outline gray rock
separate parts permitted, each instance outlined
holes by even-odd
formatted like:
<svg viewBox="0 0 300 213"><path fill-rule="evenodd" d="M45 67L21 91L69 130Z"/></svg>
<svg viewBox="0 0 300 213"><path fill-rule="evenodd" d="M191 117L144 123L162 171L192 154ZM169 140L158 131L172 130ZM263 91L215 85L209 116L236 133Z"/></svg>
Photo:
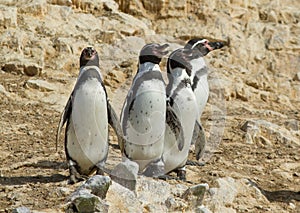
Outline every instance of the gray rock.
<svg viewBox="0 0 300 213"><path fill-rule="evenodd" d="M37 79L31 79L26 82L25 86L30 88L37 89L43 92L47 92L56 90L56 86L55 85L43 80Z"/></svg>
<svg viewBox="0 0 300 213"><path fill-rule="evenodd" d="M12 213L30 213L30 209L26 207L22 206L20 207L19 207L15 209L12 210Z"/></svg>
<svg viewBox="0 0 300 213"><path fill-rule="evenodd" d="M294 119L289 119L291 120L288 120L284 123L286 127L288 130L297 131L299 130L299 123L298 121Z"/></svg>
<svg viewBox="0 0 300 213"><path fill-rule="evenodd" d="M85 193L81 193L80 196L75 197L69 206L66 212L70 213L73 212L84 212L88 213L99 212L108 212L108 205L102 200L98 197L94 195L87 192L83 192Z"/></svg>
<svg viewBox="0 0 300 213"><path fill-rule="evenodd" d="M171 193L171 185L164 181L160 180L155 180L152 178L142 176L138 178L137 187L136 192L137 190L137 195L139 200L142 204L144 206L151 207L151 209L160 209L154 212L166 212L168 208L164 205L165 206L160 205L163 203L164 204L168 198L172 196Z"/></svg>
<svg viewBox="0 0 300 213"><path fill-rule="evenodd" d="M142 206L135 193L135 192L132 191L113 181L111 186L109 189L106 200L107 202L110 206L110 211L113 212L119 212L121 208L124 212L128 212L137 213L142 212L143 207Z"/></svg>
<svg viewBox="0 0 300 213"><path fill-rule="evenodd" d="M95 175L87 180L84 184L80 186L78 190L89 190L91 194L93 194L101 198L101 199L105 199L106 197L107 192L111 184L111 178L107 176Z"/></svg>
<svg viewBox="0 0 300 213"><path fill-rule="evenodd" d="M132 161L128 160L125 161L120 163L115 167L111 173L111 176L112 180L116 182L129 189L134 191L136 188L137 180L137 176L139 168L138 164Z"/></svg>
<svg viewBox="0 0 300 213"><path fill-rule="evenodd" d="M195 213L212 213L209 209L202 205L200 206L195 209Z"/></svg>
<svg viewBox="0 0 300 213"><path fill-rule="evenodd" d="M204 183L206 184L200 184L193 186L186 190L186 191L182 196L182 198L188 201L192 204L194 208L196 208L201 205L204 197L205 193L209 188L208 184Z"/></svg>

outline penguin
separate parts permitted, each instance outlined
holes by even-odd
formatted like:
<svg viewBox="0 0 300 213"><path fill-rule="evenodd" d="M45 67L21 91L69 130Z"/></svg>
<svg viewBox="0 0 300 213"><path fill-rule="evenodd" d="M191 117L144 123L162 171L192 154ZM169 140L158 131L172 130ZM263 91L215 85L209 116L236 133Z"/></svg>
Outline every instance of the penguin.
<svg viewBox="0 0 300 213"><path fill-rule="evenodd" d="M212 51L222 48L225 44L222 42L210 42L209 40L201 38L195 38L188 41L184 48L187 49L193 49L198 50L198 57L190 61L191 66L192 66L190 79L192 84L192 89L195 95L197 102L199 113L198 119L197 120L199 124L195 123L195 132L192 141L192 145L195 144L195 148L196 158L198 161L203 155L205 150L205 146L206 142L201 144L201 141L206 141L205 134L201 135L201 138L198 138L200 134L197 134L197 128L201 128L201 122L200 118L203 112L208 100L209 96L209 86L207 78L208 76L208 68L203 57Z"/></svg>
<svg viewBox="0 0 300 213"><path fill-rule="evenodd" d="M166 122L165 141L163 155L163 160L165 167L165 175L175 170L179 179L186 180L186 174L185 167L188 157L190 147L193 136L194 133L201 144L205 142L203 137L204 133L203 129L197 120L199 112L196 98L192 88L191 76L192 72L192 66L190 62L199 56L200 52L194 49L187 49L184 48L176 50L170 54L167 64L167 70L169 82L166 89L167 97L167 110L172 109L179 121L181 125L175 125L178 127L174 129L173 120L169 120Z"/></svg>
<svg viewBox="0 0 300 213"><path fill-rule="evenodd" d="M166 117L166 94L165 85L159 65L163 56L168 53L167 49L169 45L167 44L162 45L154 43L150 43L145 45L140 51L138 69L126 98L124 102L121 114L121 125L125 140L123 156L125 160L128 159L135 162L139 165L139 174L154 177L164 174L164 166L161 158L164 144L165 123Z"/></svg>
<svg viewBox="0 0 300 213"><path fill-rule="evenodd" d="M195 38L190 40L189 40L185 46L183 47L186 49L195 49L199 50L199 57L195 58L196 59L191 60L192 70L190 78L191 78L192 88L196 97L199 110L199 117L198 121L200 121L200 117L202 114L205 106L208 100L209 94L209 87L207 78L208 74L208 68L203 57L207 55L210 52L214 50L222 48L225 44L222 42L210 42L206 39L199 38Z"/></svg>
<svg viewBox="0 0 300 213"><path fill-rule="evenodd" d="M96 169L98 174L103 174L103 170L108 154L108 123L111 125L117 134L120 147L122 147L122 141L123 137L120 124L117 116L108 99L106 90L102 80L99 64L99 57L97 51L92 47L87 47L82 50L80 58L80 71L77 81L73 90L61 115L60 121L57 129L56 146L59 140L59 136L64 125L66 122L65 139L65 149L70 175L69 183L72 184L82 180L87 176L92 174Z"/></svg>

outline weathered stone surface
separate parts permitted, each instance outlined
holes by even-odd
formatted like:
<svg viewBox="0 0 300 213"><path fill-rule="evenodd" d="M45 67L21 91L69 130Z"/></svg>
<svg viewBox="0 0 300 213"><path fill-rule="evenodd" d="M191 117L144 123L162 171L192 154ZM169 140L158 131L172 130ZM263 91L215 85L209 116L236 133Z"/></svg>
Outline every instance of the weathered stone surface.
<svg viewBox="0 0 300 213"><path fill-rule="evenodd" d="M0 27L7 28L13 27L17 27L17 8L15 7L4 7L0 5L0 11L1 9L0 18Z"/></svg>
<svg viewBox="0 0 300 213"><path fill-rule="evenodd" d="M71 203L66 211L66 212L70 213L77 212L90 212L88 213L97 212L104 212L104 213L108 212L108 205L102 200L98 197L92 194L88 193L81 193L81 194L72 199L72 203Z"/></svg>
<svg viewBox="0 0 300 213"><path fill-rule="evenodd" d="M24 14L28 14L36 16L42 16L46 14L47 12L47 0L33 0L29 1L26 1L27 4L23 4L22 6L18 8L18 12Z"/></svg>
<svg viewBox="0 0 300 213"><path fill-rule="evenodd" d="M19 207L13 210L12 213L30 213L30 209L26 207L22 206L23 207Z"/></svg>
<svg viewBox="0 0 300 213"><path fill-rule="evenodd" d="M117 165L112 171L110 175L111 175L112 180L131 190L135 191L137 182L137 176L139 168L138 164L132 161L128 160L124 161L126 162L122 162Z"/></svg>
<svg viewBox="0 0 300 213"><path fill-rule="evenodd" d="M252 143L255 142L259 143L261 142L266 144L267 145L271 145L271 141L278 141L284 144L287 144L294 143L299 145L300 143L299 139L297 138L296 134L293 133L277 125L272 123L265 120L248 120L250 121L246 121L242 126L241 129L246 132L246 136L245 137L248 143Z"/></svg>
<svg viewBox="0 0 300 213"><path fill-rule="evenodd" d="M111 180L110 177L106 176L96 175L90 178L83 184L73 193L70 195L69 200L72 201L77 197L82 195L83 194L89 193L94 195L102 199L105 199L107 192L111 184Z"/></svg>
<svg viewBox="0 0 300 213"><path fill-rule="evenodd" d="M191 187L187 190L186 191L182 196L182 198L188 201L189 201L194 208L200 207L204 198L205 193L209 188L208 184L200 184Z"/></svg>

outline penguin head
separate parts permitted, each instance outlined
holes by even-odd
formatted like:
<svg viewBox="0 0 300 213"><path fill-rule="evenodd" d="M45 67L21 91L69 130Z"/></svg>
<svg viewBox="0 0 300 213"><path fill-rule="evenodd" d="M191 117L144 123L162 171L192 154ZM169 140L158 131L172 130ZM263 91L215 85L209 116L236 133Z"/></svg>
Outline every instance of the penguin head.
<svg viewBox="0 0 300 213"><path fill-rule="evenodd" d="M167 54L168 54L168 51L166 50L169 46L170 45L166 44L161 45L156 43L152 43L144 46L140 52L139 59L139 63L142 64L146 62L151 62L157 64L159 64L162 58Z"/></svg>
<svg viewBox="0 0 300 213"><path fill-rule="evenodd" d="M207 55L210 52L214 50L222 48L224 45L224 43L222 42L210 42L209 40L201 38L195 38L190 40L189 40L187 44L186 44L184 48L187 49L195 49L195 48L199 50L202 55L203 56Z"/></svg>
<svg viewBox="0 0 300 213"><path fill-rule="evenodd" d="M176 69L177 68L185 69L187 74L190 76L191 76L191 72L192 68L191 61L192 60L201 56L201 54L198 49L190 49L180 48L182 49L178 49L171 53L167 63L167 72L170 74L172 74L172 70Z"/></svg>
<svg viewBox="0 0 300 213"><path fill-rule="evenodd" d="M80 58L80 67L85 66L98 66L99 68L99 59L97 51L92 47L87 47L82 50Z"/></svg>

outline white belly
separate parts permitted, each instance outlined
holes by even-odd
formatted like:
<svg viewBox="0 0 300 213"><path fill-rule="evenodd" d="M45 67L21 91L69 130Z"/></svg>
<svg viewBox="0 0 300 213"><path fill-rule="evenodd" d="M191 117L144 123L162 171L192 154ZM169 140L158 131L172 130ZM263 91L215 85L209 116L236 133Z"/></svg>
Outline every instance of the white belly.
<svg viewBox="0 0 300 213"><path fill-rule="evenodd" d="M199 112L199 116L198 120L200 120L200 117L203 112L208 100L209 96L209 87L207 79L207 75L202 75L204 76L201 76L198 82L196 89L195 88L194 92L197 102Z"/></svg>
<svg viewBox="0 0 300 213"><path fill-rule="evenodd" d="M126 140L125 147L125 151L128 157L138 163L139 165L140 172L143 171L148 164L153 161L161 158L163 150L165 127L166 102L165 85L160 80L154 80L150 81L145 81L138 89L134 102L133 109L128 116L128 120L124 120L124 116L122 116L122 124L124 135Z"/></svg>
<svg viewBox="0 0 300 213"><path fill-rule="evenodd" d="M196 101L194 94L191 89L185 89L180 91L179 95L174 99L174 103L173 108L177 116L180 120L184 133L184 145L182 150L180 151L174 136L167 125L165 136L165 144L164 149L163 158L165 165L165 172L167 173L177 168L184 166L186 162L188 155L191 143L194 127L195 121L198 116L198 111Z"/></svg>
<svg viewBox="0 0 300 213"><path fill-rule="evenodd" d="M75 161L79 167L82 174L89 174L94 166L98 163L105 160L108 152L108 123L107 108L106 95L104 90L100 83L96 79L92 79L83 84L76 92L72 104L72 112L70 120L69 129L67 136L67 150L71 159Z"/></svg>

